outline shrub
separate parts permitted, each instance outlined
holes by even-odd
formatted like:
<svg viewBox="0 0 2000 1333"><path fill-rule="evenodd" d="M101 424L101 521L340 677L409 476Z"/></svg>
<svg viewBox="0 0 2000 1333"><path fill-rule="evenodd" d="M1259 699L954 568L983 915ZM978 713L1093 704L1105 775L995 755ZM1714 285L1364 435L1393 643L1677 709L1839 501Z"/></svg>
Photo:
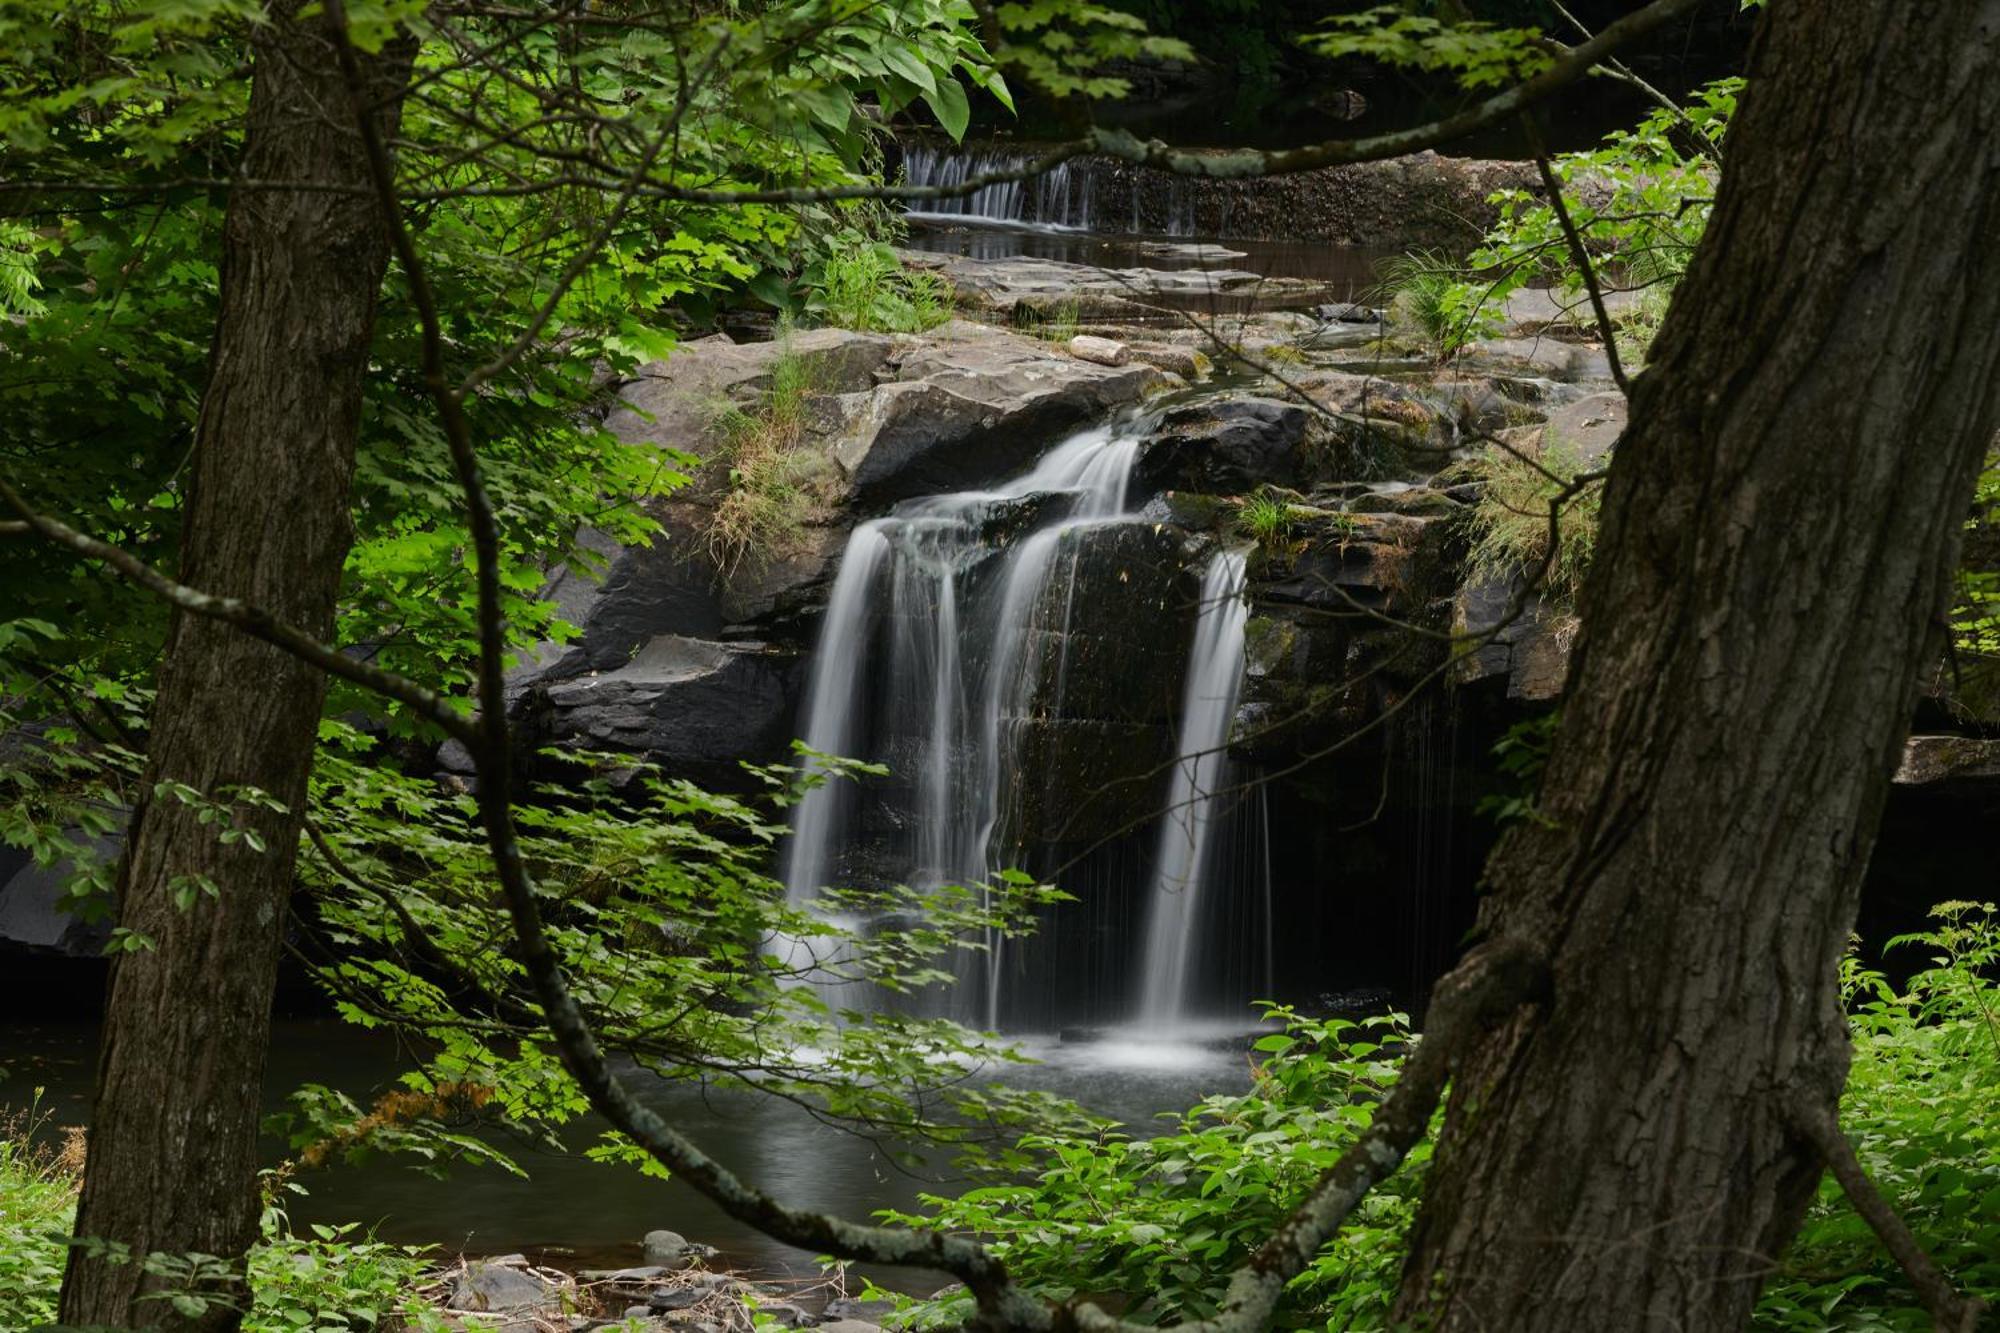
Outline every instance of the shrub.
<svg viewBox="0 0 2000 1333"><path fill-rule="evenodd" d="M56 1301L66 1254L61 1237L69 1231L76 1200L80 1159L72 1138L66 1153L37 1140L47 1118L33 1107L0 1121L0 1329L28 1329L56 1319Z"/></svg>
<svg viewBox="0 0 2000 1333"><path fill-rule="evenodd" d="M1596 536L1602 488L1592 483L1571 494L1567 489L1588 469L1561 440L1546 439L1538 458L1532 459L1495 447L1467 465L1472 478L1485 484L1469 518L1474 544L1467 563L1472 574L1511 578L1541 571L1541 595L1560 605L1572 605L1586 573ZM1551 546L1551 509L1556 510L1553 550Z"/></svg>
<svg viewBox="0 0 2000 1333"><path fill-rule="evenodd" d="M950 283L938 274L906 270L891 246L850 230L827 237L824 254L807 268L804 278L807 311L826 323L849 329L908 333L921 332L948 321L953 313L954 293Z"/></svg>
<svg viewBox="0 0 2000 1333"><path fill-rule="evenodd" d="M1492 334L1498 322L1492 306L1484 301L1484 287L1470 280L1468 270L1440 253L1425 251L1392 258L1377 266L1380 284L1370 296L1385 305L1396 322L1415 331L1438 361L1446 360L1469 343Z"/></svg>

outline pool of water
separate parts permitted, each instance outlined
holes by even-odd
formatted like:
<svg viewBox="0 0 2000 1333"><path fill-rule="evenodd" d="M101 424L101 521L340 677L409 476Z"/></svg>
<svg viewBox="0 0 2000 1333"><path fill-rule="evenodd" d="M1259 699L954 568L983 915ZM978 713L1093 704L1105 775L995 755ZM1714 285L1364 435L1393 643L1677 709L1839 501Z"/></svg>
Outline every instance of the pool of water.
<svg viewBox="0 0 2000 1333"><path fill-rule="evenodd" d="M478 1254L525 1250L584 1267L636 1262L643 1233L663 1227L719 1248L730 1264L772 1277L809 1277L813 1256L777 1243L729 1218L685 1186L644 1178L635 1171L515 1142L510 1145L526 1179L490 1167L462 1168L440 1181L388 1157L299 1176L310 1192L292 1208L295 1223L362 1221L386 1239ZM912 1208L921 1193L948 1191L955 1182L949 1168L923 1169L901 1165L875 1144L774 1098L655 1083L647 1098L710 1153L751 1182L790 1203L859 1217L881 1207ZM1159 1113L1187 1108L1208 1094L1247 1088L1249 1073L1243 1029L1222 1025L1167 1035L1118 1030L1019 1040L1038 1063L1005 1069L1009 1084L1061 1093L1142 1133L1160 1124ZM0 1117L39 1098L50 1128L85 1121L97 1034L93 1024L0 1025ZM407 1067L392 1040L331 1020L281 1021L274 1031L267 1099L275 1110L288 1090L308 1081L329 1084L365 1103ZM929 1290L943 1279L928 1273L869 1270L874 1279L912 1291ZM594 1139L598 1126L585 1123L572 1137L578 1147ZM283 1145L273 1140L267 1151L275 1162Z"/></svg>
<svg viewBox="0 0 2000 1333"><path fill-rule="evenodd" d="M1300 278L1326 283L1333 289L1331 299L1362 302L1381 282L1379 265L1401 252L1375 248L1334 245L1322 242L1113 235L1057 226L1001 223L954 215L911 214L907 248L990 260L1022 255L1107 268L1222 269L1252 271L1266 278Z"/></svg>

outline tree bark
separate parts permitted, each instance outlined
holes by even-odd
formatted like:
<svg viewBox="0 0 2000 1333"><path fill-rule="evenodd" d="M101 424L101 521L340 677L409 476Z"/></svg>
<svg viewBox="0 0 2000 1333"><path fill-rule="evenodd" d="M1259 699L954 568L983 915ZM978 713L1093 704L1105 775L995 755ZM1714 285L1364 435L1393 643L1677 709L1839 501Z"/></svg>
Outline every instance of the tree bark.
<svg viewBox="0 0 2000 1333"><path fill-rule="evenodd" d="M1630 427L1614 455L1560 733L1540 804L1550 823L1514 832L1490 863L1482 932L1545 949L1554 988L1463 1057L1400 1293L1399 1317L1438 1329L1739 1329L1799 1223L1822 1166L1795 1127L1800 1107L1824 1116L1837 1105L1849 1053L1835 977L1926 653L1936 646L1974 476L2000 415L2000 7L1994 0L1787 0L1764 20L1711 225L1634 392Z"/></svg>
<svg viewBox="0 0 2000 1333"><path fill-rule="evenodd" d="M76 1236L125 1246L134 1261L116 1263L73 1248L60 1302L64 1323L230 1330L241 1314L224 1303L191 1320L150 1294L175 1283L145 1276L136 1260L151 1253L212 1255L237 1265L258 1234L257 1131L275 977L325 680L320 671L221 622L176 612L161 663L143 799L132 821L121 880L120 923L152 944L118 956L112 969ZM226 215L218 323L197 434L181 564L181 580L207 592L243 598L322 638L331 637L340 578L352 537L349 503L367 355L389 243L324 19L297 17L302 0L288 0L257 30L241 177L252 181L311 181L322 189L242 188L232 194ZM413 51L401 42L366 60L365 102L388 132L394 126ZM234 797L253 787L284 805L276 811ZM171 795L168 782L201 794L195 803ZM206 801L228 812L216 823L202 820Z"/></svg>

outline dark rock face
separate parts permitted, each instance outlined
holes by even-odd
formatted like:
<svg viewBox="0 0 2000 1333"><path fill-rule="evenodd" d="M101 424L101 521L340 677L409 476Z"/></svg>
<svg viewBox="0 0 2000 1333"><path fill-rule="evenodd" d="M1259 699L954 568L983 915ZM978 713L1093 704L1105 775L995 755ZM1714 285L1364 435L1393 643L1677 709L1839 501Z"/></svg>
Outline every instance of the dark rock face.
<svg viewBox="0 0 2000 1333"><path fill-rule="evenodd" d="M786 756L804 667L796 655L755 643L727 643L665 635L654 638L629 664L614 671L588 674L539 686L529 705L541 738L567 749L646 754L672 774L725 787L741 785L738 761L775 762Z"/></svg>
<svg viewBox="0 0 2000 1333"><path fill-rule="evenodd" d="M1313 414L1300 404L1259 397L1237 397L1205 400L1170 411L1142 457L1137 480L1145 491L1188 490L1211 494L1230 494L1270 484L1297 488L1304 484L1312 463L1307 456L1313 436Z"/></svg>
<svg viewBox="0 0 2000 1333"><path fill-rule="evenodd" d="M1006 720L1011 743L1001 775L1013 836L1025 843L1081 845L1143 823L1160 798L1173 757L1187 647L1200 600L1200 564L1173 529L1130 523L1076 531L1050 577L1035 617L1040 629L1025 651L1037 667L1022 714Z"/></svg>
<svg viewBox="0 0 2000 1333"><path fill-rule="evenodd" d="M110 934L111 922L89 923L81 922L60 906L68 865L46 867L37 864L26 851L0 846L0 942L56 952L73 958L98 957ZM122 838L109 837L92 840L96 855L106 860L117 857Z"/></svg>

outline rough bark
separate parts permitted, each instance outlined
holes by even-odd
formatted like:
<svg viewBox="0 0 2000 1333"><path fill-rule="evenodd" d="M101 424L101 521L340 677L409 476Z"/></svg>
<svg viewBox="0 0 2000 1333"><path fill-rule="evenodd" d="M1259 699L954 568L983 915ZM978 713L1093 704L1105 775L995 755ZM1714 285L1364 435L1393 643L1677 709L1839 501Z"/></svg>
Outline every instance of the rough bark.
<svg viewBox="0 0 2000 1333"><path fill-rule="evenodd" d="M1461 1065L1401 1291L1400 1316L1437 1329L1739 1329L1803 1214L1822 1164L1796 1128L1799 1110L1831 1114L1847 1072L1835 974L1927 649L1935 646L1974 474L2000 415L2000 12L1996 0L1792 0L1769 8L1709 232L1633 394L1632 425L1614 455L1561 732L1541 800L1551 824L1513 834L1491 862L1483 931L1545 948L1554 990L1482 1040Z"/></svg>
<svg viewBox="0 0 2000 1333"><path fill-rule="evenodd" d="M216 620L176 612L161 665L143 801L134 814L121 880L120 923L151 940L151 947L120 955L112 968L77 1235L126 1246L131 1255L199 1253L239 1261L257 1234L256 1136L273 990L325 677L313 666ZM181 563L182 581L206 592L243 598L323 638L330 637L340 576L352 536L348 512L366 358L389 244L323 18L299 19L293 0L257 32L242 174L252 180L315 181L331 190L242 189L232 196L226 217L218 323L198 429ZM65 1278L60 1309L65 1323L230 1330L240 1316L224 1303L191 1321L148 1293L162 1287L134 1262L110 1262L76 1248ZM376 116L392 125L412 52L397 45L367 62ZM230 809L224 822L203 823L200 806L165 793L158 783L178 783ZM231 798L254 787L284 805L281 812ZM252 831L264 847L220 838L225 827Z"/></svg>

